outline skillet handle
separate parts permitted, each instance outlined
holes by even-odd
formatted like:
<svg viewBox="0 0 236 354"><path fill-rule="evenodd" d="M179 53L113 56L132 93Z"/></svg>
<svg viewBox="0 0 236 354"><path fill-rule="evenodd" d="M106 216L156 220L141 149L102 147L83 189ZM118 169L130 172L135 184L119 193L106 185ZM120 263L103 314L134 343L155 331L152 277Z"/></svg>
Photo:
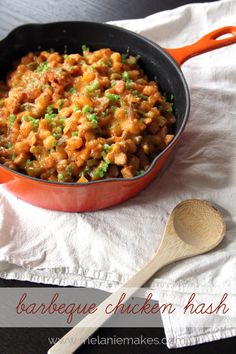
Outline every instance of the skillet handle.
<svg viewBox="0 0 236 354"><path fill-rule="evenodd" d="M223 27L214 31L209 33L196 42L190 45L185 46L180 48L169 49L165 49L173 58L180 66L187 60L192 57L224 46L232 44L236 42L236 26L226 26L228 27ZM220 39L221 35L231 34L226 38Z"/></svg>

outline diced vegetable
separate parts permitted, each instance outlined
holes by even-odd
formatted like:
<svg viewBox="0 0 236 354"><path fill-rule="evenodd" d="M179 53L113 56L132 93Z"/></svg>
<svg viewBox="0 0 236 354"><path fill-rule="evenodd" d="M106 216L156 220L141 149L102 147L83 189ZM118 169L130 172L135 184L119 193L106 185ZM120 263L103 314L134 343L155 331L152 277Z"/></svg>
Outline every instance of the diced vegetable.
<svg viewBox="0 0 236 354"><path fill-rule="evenodd" d="M82 51L85 52L89 52L89 47L87 47L84 43L82 46Z"/></svg>
<svg viewBox="0 0 236 354"><path fill-rule="evenodd" d="M35 72L40 73L44 71L48 71L49 69L47 61L43 61L45 62L40 63L35 71Z"/></svg>
<svg viewBox="0 0 236 354"><path fill-rule="evenodd" d="M89 105L85 105L82 110L82 113L88 113L93 111L93 110Z"/></svg>
<svg viewBox="0 0 236 354"><path fill-rule="evenodd" d="M105 175L107 171L109 166L109 162L104 161L98 166L100 167L97 167L93 173L93 177L98 178L103 178Z"/></svg>
<svg viewBox="0 0 236 354"><path fill-rule="evenodd" d="M96 80L96 82L95 80L92 84L88 85L86 89L88 90L86 91L90 93L93 92L98 89L100 85L99 83L100 82Z"/></svg>
<svg viewBox="0 0 236 354"><path fill-rule="evenodd" d="M98 116L97 118L96 114L88 114L87 117L90 121L96 125L98 124Z"/></svg>
<svg viewBox="0 0 236 354"><path fill-rule="evenodd" d="M10 128L14 123L16 119L16 116L14 114L10 114L8 120Z"/></svg>
<svg viewBox="0 0 236 354"><path fill-rule="evenodd" d="M116 101L120 99L120 96L116 94L106 93L105 95L108 99L112 101Z"/></svg>

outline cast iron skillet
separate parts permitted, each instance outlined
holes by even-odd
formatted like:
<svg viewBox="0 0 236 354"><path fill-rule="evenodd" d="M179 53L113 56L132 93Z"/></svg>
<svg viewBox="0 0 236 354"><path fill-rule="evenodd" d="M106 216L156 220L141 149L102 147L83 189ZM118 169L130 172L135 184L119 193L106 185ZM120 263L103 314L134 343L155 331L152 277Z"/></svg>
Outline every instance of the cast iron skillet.
<svg viewBox="0 0 236 354"><path fill-rule="evenodd" d="M119 179L115 178L85 183L61 183L45 181L27 176L0 165L0 182L11 192L16 196L34 205L54 210L77 212L95 210L109 207L127 200L142 190L157 176L168 156L177 144L187 122L190 106L189 90L179 65L192 56L236 42L236 27L231 26L222 28L208 34L194 44L182 48L172 49L163 49L146 38L124 29L111 25L89 22L59 22L59 23L23 25L12 31L5 39L0 42L0 78L3 79L12 66L13 62L30 51L53 49L60 52L66 51L69 53L80 52L82 44L86 44L93 50L108 47L114 50L125 53L129 47L130 54L134 55L141 54L140 64L150 78L157 81L163 92L167 93L168 98L172 93L175 98L174 104L177 121L175 129L175 137L163 152L156 157L148 169L143 175L129 179ZM231 34L228 38L216 39L225 34Z"/></svg>

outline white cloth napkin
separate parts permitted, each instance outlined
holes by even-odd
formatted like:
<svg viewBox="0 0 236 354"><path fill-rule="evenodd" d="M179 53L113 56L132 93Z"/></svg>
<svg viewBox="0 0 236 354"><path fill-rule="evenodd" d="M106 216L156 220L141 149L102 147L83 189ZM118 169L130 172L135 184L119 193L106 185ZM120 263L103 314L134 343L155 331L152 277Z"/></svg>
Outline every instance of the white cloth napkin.
<svg viewBox="0 0 236 354"><path fill-rule="evenodd" d="M191 114L181 144L171 160L167 169L146 189L136 197L118 206L107 210L90 213L68 213L49 211L32 206L16 198L0 187L0 277L8 279L30 280L44 283L92 287L109 291L113 291L149 260L153 255L160 241L168 214L179 201L189 198L205 199L219 205L224 215L227 226L227 234L225 239L217 249L209 254L196 257L165 268L150 283L150 288L155 289L156 297L160 299L173 299L176 305L181 305L184 293L199 289L203 292L215 294L231 291L236 281L236 147L236 64L236 44L190 59L182 68L190 88L191 100ZM116 24L140 33L164 47L176 47L189 44L208 32L225 25L236 25L236 2L232 0L190 5L156 14L143 19L120 21ZM236 335L236 329L224 328L224 316L216 319L217 327L214 331L197 328L189 328L191 321L186 315L181 317L181 330L178 320L166 314L163 318L169 348L195 344ZM206 328L208 323L200 321L201 326Z"/></svg>

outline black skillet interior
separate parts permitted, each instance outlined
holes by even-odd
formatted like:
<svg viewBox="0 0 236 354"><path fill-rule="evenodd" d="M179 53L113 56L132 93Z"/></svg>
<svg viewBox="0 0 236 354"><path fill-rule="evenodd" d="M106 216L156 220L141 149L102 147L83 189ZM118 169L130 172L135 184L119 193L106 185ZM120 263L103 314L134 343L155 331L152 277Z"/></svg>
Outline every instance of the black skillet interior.
<svg viewBox="0 0 236 354"><path fill-rule="evenodd" d="M169 99L172 93L174 96L174 105L177 121L174 134L178 135L182 130L187 120L189 109L189 94L187 86L181 70L174 61L163 49L152 42L142 37L124 29L109 25L90 22L58 22L60 23L38 24L34 24L24 25L13 30L5 39L0 42L0 79L4 79L8 71L11 70L13 62L30 51L53 49L60 52L66 52L70 53L81 52L81 45L86 44L93 50L107 47L125 54L127 50L133 55L141 55L140 64L151 80L154 79L159 85L162 91L166 93Z"/></svg>

